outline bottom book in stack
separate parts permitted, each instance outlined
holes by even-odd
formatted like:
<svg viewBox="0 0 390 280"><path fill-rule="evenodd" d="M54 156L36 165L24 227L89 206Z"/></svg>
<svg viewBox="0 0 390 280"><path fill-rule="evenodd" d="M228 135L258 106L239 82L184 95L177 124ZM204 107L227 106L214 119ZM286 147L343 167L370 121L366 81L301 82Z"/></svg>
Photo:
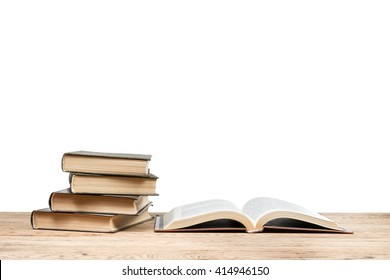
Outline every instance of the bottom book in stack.
<svg viewBox="0 0 390 280"><path fill-rule="evenodd" d="M68 230L77 231L106 232L114 232L154 219L149 213L148 209L151 204L149 200L148 196L137 195L133 196L117 195L91 194L74 194L68 189L51 193L49 201L49 208L33 211L31 215L31 224L34 229Z"/></svg>

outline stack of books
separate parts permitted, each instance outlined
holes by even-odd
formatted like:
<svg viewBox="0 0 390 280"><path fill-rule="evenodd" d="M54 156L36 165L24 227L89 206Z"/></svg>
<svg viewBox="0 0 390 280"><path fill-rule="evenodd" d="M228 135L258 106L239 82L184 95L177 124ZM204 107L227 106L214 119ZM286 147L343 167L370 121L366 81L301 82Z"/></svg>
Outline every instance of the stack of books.
<svg viewBox="0 0 390 280"><path fill-rule="evenodd" d="M156 195L156 182L158 177L150 173L148 166L151 159L151 155L106 153L79 151L64 154L62 158L62 170L69 173L69 188L51 193L49 200L49 208L42 209L33 211L31 215L31 224L34 229L46 229L103 232L115 232L144 222L153 219L147 210L151 204L149 196Z"/></svg>

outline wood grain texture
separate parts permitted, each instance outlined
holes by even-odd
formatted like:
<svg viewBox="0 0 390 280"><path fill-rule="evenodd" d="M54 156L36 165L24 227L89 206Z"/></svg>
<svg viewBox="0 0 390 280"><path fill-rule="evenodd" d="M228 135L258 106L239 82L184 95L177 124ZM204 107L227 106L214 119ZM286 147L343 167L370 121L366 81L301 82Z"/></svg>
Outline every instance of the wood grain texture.
<svg viewBox="0 0 390 280"><path fill-rule="evenodd" d="M260 233L256 234L234 233L154 233L152 221L117 233L111 234L42 230L33 230L30 225L30 213L0 212L0 259L106 259L202 259L390 259L390 213L338 213L324 214L355 233L353 234L303 233Z"/></svg>

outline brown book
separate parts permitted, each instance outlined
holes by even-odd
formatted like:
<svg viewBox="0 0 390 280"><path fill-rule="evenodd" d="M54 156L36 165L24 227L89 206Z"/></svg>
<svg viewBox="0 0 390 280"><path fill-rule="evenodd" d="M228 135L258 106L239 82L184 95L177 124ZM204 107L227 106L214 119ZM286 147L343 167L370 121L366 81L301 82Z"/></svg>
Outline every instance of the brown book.
<svg viewBox="0 0 390 280"><path fill-rule="evenodd" d="M54 192L50 195L49 204L52 211L67 212L87 212L96 213L119 214L135 215L145 207L151 203L147 196L123 196L109 195L87 194L77 194L71 193L70 189L66 189L60 191Z"/></svg>
<svg viewBox="0 0 390 280"><path fill-rule="evenodd" d="M68 172L90 173L95 174L125 175L137 175L144 176L149 174L148 165L152 155L132 154L106 153L85 151L84 151L73 152L65 153L62 158L62 170Z"/></svg>
<svg viewBox="0 0 390 280"><path fill-rule="evenodd" d="M251 233L260 232L267 230L308 231L319 232L353 233L342 227L335 222L321 215L294 204L274 198L259 197L249 200L241 210L231 202L224 200L211 200L180 206L172 209L170 212L159 215L156 220L155 227L155 232L206 231L234 231L239 230Z"/></svg>
<svg viewBox="0 0 390 280"><path fill-rule="evenodd" d="M146 206L145 209L137 215L104 214L100 214L67 212L55 212L48 209L50 208L33 211L31 215L31 223L33 229L66 230L73 231L105 232L116 232L123 229L134 226L153 219L153 218L148 212Z"/></svg>
<svg viewBox="0 0 390 280"><path fill-rule="evenodd" d="M158 177L152 174L143 177L129 176L98 175L90 174L71 174L70 179L70 185L72 193L84 193L107 194L134 195L156 195L156 182Z"/></svg>

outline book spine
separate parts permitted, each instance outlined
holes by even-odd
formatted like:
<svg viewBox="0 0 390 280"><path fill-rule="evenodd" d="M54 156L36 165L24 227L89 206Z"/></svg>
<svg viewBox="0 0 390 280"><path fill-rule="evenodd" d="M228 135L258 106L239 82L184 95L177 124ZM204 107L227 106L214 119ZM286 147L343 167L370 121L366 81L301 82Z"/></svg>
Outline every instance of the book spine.
<svg viewBox="0 0 390 280"><path fill-rule="evenodd" d="M34 222L34 217L35 211L32 211L31 215L30 216L30 222L33 229L36 229Z"/></svg>
<svg viewBox="0 0 390 280"><path fill-rule="evenodd" d="M52 211L56 211L53 209L53 203L52 202L54 194L54 192L52 192L49 197L49 202L48 200L49 207Z"/></svg>
<svg viewBox="0 0 390 280"><path fill-rule="evenodd" d="M73 188L73 184L74 176L76 176L76 174L72 173L70 173L69 176L69 181L70 191L71 193L75 193Z"/></svg>
<svg viewBox="0 0 390 280"><path fill-rule="evenodd" d="M64 161L66 156L66 152L65 154L63 154L61 162L61 170L65 172L64 167Z"/></svg>
<svg viewBox="0 0 390 280"><path fill-rule="evenodd" d="M69 185L71 186L73 180L73 176L76 174L73 173L69 173L68 182L69 180Z"/></svg>

